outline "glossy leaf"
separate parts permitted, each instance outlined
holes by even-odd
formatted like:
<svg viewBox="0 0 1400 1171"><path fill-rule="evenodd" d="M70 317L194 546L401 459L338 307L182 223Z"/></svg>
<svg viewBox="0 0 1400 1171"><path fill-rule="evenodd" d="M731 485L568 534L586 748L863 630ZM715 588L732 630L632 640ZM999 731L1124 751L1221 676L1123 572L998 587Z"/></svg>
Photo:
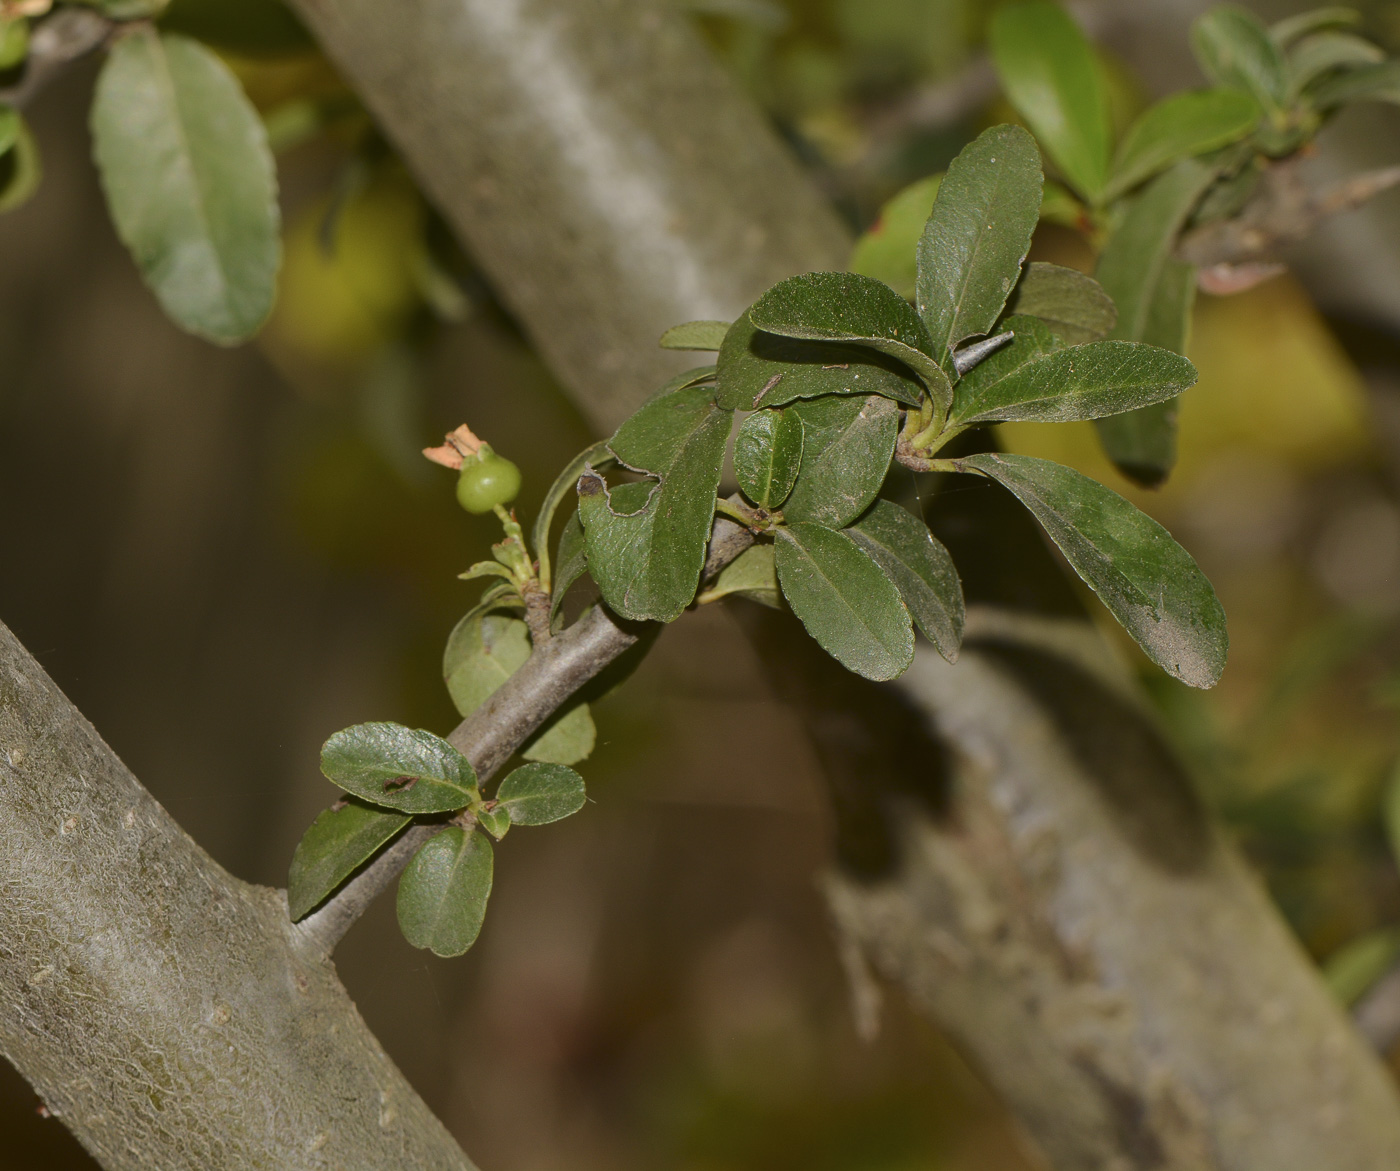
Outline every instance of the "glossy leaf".
<svg viewBox="0 0 1400 1171"><path fill-rule="evenodd" d="M303 836L293 855L288 876L289 915L293 921L299 920L322 902L362 865L398 834L411 820L410 815L375 807L354 798L322 812Z"/></svg>
<svg viewBox="0 0 1400 1171"><path fill-rule="evenodd" d="M1295 96L1320 78L1338 69L1375 65L1385 61L1386 55L1378 46L1358 36L1336 32L1323 32L1305 38L1298 43L1288 55L1290 75L1290 96Z"/></svg>
<svg viewBox="0 0 1400 1171"><path fill-rule="evenodd" d="M605 440L590 446L576 456L558 475L548 491L538 513L532 532L532 548L539 561L539 577L544 589L553 589L552 559L549 554L551 528L559 506L564 500L575 498L577 481L587 466L602 470L613 462Z"/></svg>
<svg viewBox="0 0 1400 1171"><path fill-rule="evenodd" d="M255 334L271 312L281 254L275 169L261 119L227 66L208 49L181 36L156 34L150 27L136 27L117 40L100 75L92 111L94 150L106 197L118 232L166 312L185 329L222 344L237 343Z"/></svg>
<svg viewBox="0 0 1400 1171"><path fill-rule="evenodd" d="M654 478L644 485L623 485L609 491L600 477L580 481L580 515L585 531L589 569L609 606L625 618L672 622L694 598L706 554L724 453L731 425L731 413L715 406L713 391L697 388L673 392L650 401L621 426L610 442L610 449L624 466Z"/></svg>
<svg viewBox="0 0 1400 1171"><path fill-rule="evenodd" d="M789 278L767 291L749 310L750 321L762 331L804 340L853 343L872 348L910 366L938 399L949 380L934 360L932 344L922 320L907 301L881 282L857 274L816 272Z"/></svg>
<svg viewBox="0 0 1400 1171"><path fill-rule="evenodd" d="M801 420L804 434L802 459L798 479L782 510L789 521L813 521L834 528L844 527L864 511L876 497L888 471L898 431L898 409L889 400L873 396L867 399L829 398L795 404L787 409Z"/></svg>
<svg viewBox="0 0 1400 1171"><path fill-rule="evenodd" d="M913 657L913 632L909 616L893 583L850 537L817 524L801 523L776 530L776 570L784 596L813 639L848 669L874 681L895 678L907 668Z"/></svg>
<svg viewBox="0 0 1400 1171"><path fill-rule="evenodd" d="M1355 9L1337 6L1309 10L1281 20L1270 26L1268 31L1271 38L1280 48L1286 49L1295 41L1309 34L1331 28L1346 28L1360 23L1361 15Z"/></svg>
<svg viewBox="0 0 1400 1171"><path fill-rule="evenodd" d="M1206 153L1247 137L1258 122L1261 108L1251 94L1235 89L1213 89L1175 94L1148 108L1131 126L1119 147L1105 198L1114 199L1181 159Z"/></svg>
<svg viewBox="0 0 1400 1171"><path fill-rule="evenodd" d="M42 178L42 167L37 142L21 117L15 128L16 138L11 148L0 156L0 213L8 212L24 204L36 193Z"/></svg>
<svg viewBox="0 0 1400 1171"><path fill-rule="evenodd" d="M950 663L957 661L965 620L965 605L959 576L947 549L935 539L923 521L895 503L881 499L845 533L876 563L894 585L916 625Z"/></svg>
<svg viewBox="0 0 1400 1171"><path fill-rule="evenodd" d="M1094 50L1074 20L1057 4L1044 0L1006 5L997 11L990 24L989 39L993 60L1007 97L1071 186L1093 203L1099 200L1108 176L1111 141L1108 95Z"/></svg>
<svg viewBox="0 0 1400 1171"><path fill-rule="evenodd" d="M790 492L796 480L802 457L804 433L801 417L796 412L770 409L754 412L740 427L734 446L734 467L740 487L755 504L766 509L778 509Z"/></svg>
<svg viewBox="0 0 1400 1171"><path fill-rule="evenodd" d="M414 947L427 949L444 958L463 954L475 943L481 928L493 882L493 852L489 839L482 833L451 826L428 840L414 855L400 878L397 897L398 922L407 941Z"/></svg>
<svg viewBox="0 0 1400 1171"><path fill-rule="evenodd" d="M659 345L663 348L677 350L710 351L718 351L732 323L707 320L702 320L681 324L668 329L660 338Z"/></svg>
<svg viewBox="0 0 1400 1171"><path fill-rule="evenodd" d="M870 348L830 343L804 341L756 330L745 313L731 328L719 353L717 402L721 408L747 410L781 406L798 400L833 395L860 395L877 394L917 407L923 394L923 385L904 364Z"/></svg>
<svg viewBox="0 0 1400 1171"><path fill-rule="evenodd" d="M1246 9L1228 5L1212 8L1194 22L1191 29L1191 45L1201 69L1215 84L1247 91L1267 110L1279 109L1287 97L1287 70L1282 53L1260 20Z"/></svg>
<svg viewBox="0 0 1400 1171"><path fill-rule="evenodd" d="M1171 675L1193 687L1213 687L1224 669L1228 644L1225 616L1212 586L1191 557L1164 528L1118 494L1074 470L1052 462L1021 455L985 454L960 459L958 467L974 469L1002 483L1033 513L1072 566L1151 659Z"/></svg>
<svg viewBox="0 0 1400 1171"><path fill-rule="evenodd" d="M477 778L470 761L447 741L427 731L410 729L396 723L378 722L357 725L332 735L322 748L320 765L324 775L339 787L373 804L413 815L462 809L477 797Z"/></svg>
<svg viewBox="0 0 1400 1171"><path fill-rule="evenodd" d="M1071 344L1079 344L1105 337L1117 324L1117 312L1112 300L1096 280L1074 269L1043 262L1034 262L1026 266L1008 304L1011 315L1035 317L1046 323L1058 337ZM1004 323L1001 329L1012 328Z"/></svg>
<svg viewBox="0 0 1400 1171"><path fill-rule="evenodd" d="M904 298L912 300L916 293L916 248L932 210L942 177L941 173L917 180L884 204L876 221L857 241L848 267L850 271L882 281Z"/></svg>
<svg viewBox="0 0 1400 1171"><path fill-rule="evenodd" d="M774 560L774 546L770 544L757 544L752 546L722 570L710 587L701 596L700 601L712 602L728 596L740 596L772 608L781 608L781 597L778 585Z"/></svg>
<svg viewBox="0 0 1400 1171"><path fill-rule="evenodd" d="M572 769L555 764L536 763L524 766L513 771L502 781L495 795L498 807L506 810L513 824L534 826L552 823L579 811L587 801L583 778Z"/></svg>
<svg viewBox="0 0 1400 1171"><path fill-rule="evenodd" d="M557 548L557 564L553 571L550 617L551 629L557 629L563 604L569 590L587 571L586 537L576 508L561 532Z"/></svg>
<svg viewBox="0 0 1400 1171"><path fill-rule="evenodd" d="M1364 101L1372 101L1400 104L1400 61L1390 60L1383 63L1342 72L1334 76L1321 79L1305 95L1308 102L1320 111L1327 111L1343 105Z"/></svg>
<svg viewBox="0 0 1400 1171"><path fill-rule="evenodd" d="M950 166L917 247L917 306L934 344L934 356L941 361L963 340L990 332L1019 277L1038 220L1042 199L1042 176L1039 151L1029 133L1016 125L993 126L962 150Z"/></svg>

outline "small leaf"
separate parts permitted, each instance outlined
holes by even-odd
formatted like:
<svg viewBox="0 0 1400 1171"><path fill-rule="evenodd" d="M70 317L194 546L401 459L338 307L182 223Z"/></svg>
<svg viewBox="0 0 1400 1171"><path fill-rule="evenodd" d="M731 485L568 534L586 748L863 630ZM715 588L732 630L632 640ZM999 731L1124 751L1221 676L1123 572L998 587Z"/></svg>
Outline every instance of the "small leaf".
<svg viewBox="0 0 1400 1171"><path fill-rule="evenodd" d="M39 151L31 132L23 120L19 118L15 127L15 141L9 150L0 154L0 213L8 212L17 208L29 200L37 191L42 179L42 169Z"/></svg>
<svg viewBox="0 0 1400 1171"><path fill-rule="evenodd" d="M497 841L502 840L510 828L511 820L508 811L501 807L489 808L483 808L477 811L476 816L479 826Z"/></svg>
<svg viewBox="0 0 1400 1171"><path fill-rule="evenodd" d="M947 549L935 539L924 522L897 504L881 499L846 532L883 571L896 588L914 622L948 662L957 662L965 618L965 605L959 576Z"/></svg>
<svg viewBox="0 0 1400 1171"><path fill-rule="evenodd" d="M1203 154L1244 138L1253 130L1260 116L1259 105L1250 94L1234 89L1215 89L1175 94L1153 105L1136 120L1120 144L1105 198L1111 201L1182 158Z"/></svg>
<svg viewBox="0 0 1400 1171"><path fill-rule="evenodd" d="M458 575L459 579L466 580L472 580L489 577L511 579L513 575L509 569L499 562L492 561L475 563L466 571Z"/></svg>
<svg viewBox="0 0 1400 1171"><path fill-rule="evenodd" d="M1224 669L1228 644L1225 616L1213 588L1189 554L1157 523L1116 493L1076 471L1053 462L1020 455L982 454L958 460L959 468L976 470L1002 483L1033 513L1075 570L1155 663L1168 673L1193 687L1213 687Z"/></svg>
<svg viewBox="0 0 1400 1171"><path fill-rule="evenodd" d="M774 546L766 543L753 545L722 570L714 582L700 597L701 602L712 602L727 596L740 596L772 608L781 608L781 599L774 561Z"/></svg>
<svg viewBox="0 0 1400 1171"><path fill-rule="evenodd" d="M1057 336L1072 345L1099 339L1113 330L1117 322L1117 312L1112 300L1096 280L1074 269L1042 262L1032 262L1026 266L1008 304L1009 314L1032 316L1044 321Z"/></svg>
<svg viewBox="0 0 1400 1171"><path fill-rule="evenodd" d="M255 334L271 312L280 260L279 217L274 164L261 119L227 66L208 49L180 35L159 36L149 26L137 26L117 40L100 75L91 115L95 155L116 228L166 312L183 328L221 344L234 344Z"/></svg>
<svg viewBox="0 0 1400 1171"><path fill-rule="evenodd" d="M322 812L303 836L294 853L289 870L288 885L289 914L293 922L299 920L322 902L362 865L398 834L412 820L409 815L377 808L354 798Z"/></svg>
<svg viewBox="0 0 1400 1171"><path fill-rule="evenodd" d="M876 681L895 678L907 668L913 657L913 633L909 616L893 583L850 537L817 524L801 523L776 530L776 568L784 596L807 630L826 651L853 672Z"/></svg>
<svg viewBox="0 0 1400 1171"><path fill-rule="evenodd" d="M609 491L600 477L581 480L579 514L584 527L589 570L609 606L624 618L672 622L695 597L713 523L714 506L732 414L715 406L713 390L698 388L675 391L650 401L622 425L609 444L622 466L655 478L648 484L623 485Z"/></svg>
<svg viewBox="0 0 1400 1171"><path fill-rule="evenodd" d="M704 320L689 322L669 328L661 337L659 343L662 348L677 350L706 351L718 351L731 324L726 322Z"/></svg>
<svg viewBox="0 0 1400 1171"><path fill-rule="evenodd" d="M923 395L923 384L900 362L874 350L855 346L797 340L756 330L745 313L731 328L719 353L717 402L721 408L747 410L781 406L797 400L833 395L859 395L878 394L917 407Z"/></svg>
<svg viewBox="0 0 1400 1171"><path fill-rule="evenodd" d="M590 446L576 456L560 473L548 491L538 513L532 533L532 547L539 562L539 577L543 588L552 590L554 586L551 559L549 555L551 529L556 512L563 500L574 497L578 480L587 466L601 471L613 462L605 441Z"/></svg>
<svg viewBox="0 0 1400 1171"><path fill-rule="evenodd" d="M1355 102L1370 101L1400 104L1400 61L1390 60L1380 64L1353 69L1320 80L1308 92L1306 97L1310 105L1323 112Z"/></svg>
<svg viewBox="0 0 1400 1171"><path fill-rule="evenodd" d="M560 820L582 809L587 800L583 778L572 769L555 764L530 764L514 770L501 783L495 795L497 806L506 810L513 824L533 826L547 824Z"/></svg>
<svg viewBox="0 0 1400 1171"><path fill-rule="evenodd" d="M1337 6L1314 9L1280 20L1269 27L1270 38L1282 49L1286 49L1295 41L1311 33L1330 28L1341 28L1353 26L1361 22L1361 13L1351 8Z"/></svg>
<svg viewBox="0 0 1400 1171"><path fill-rule="evenodd" d="M1035 0L1000 7L990 23L989 39L993 60L1009 101L1026 122L1070 185L1091 202L1099 201L1108 173L1111 138L1108 95L1094 50L1074 20L1056 4L1045 0Z"/></svg>
<svg viewBox="0 0 1400 1171"><path fill-rule="evenodd" d="M753 325L767 332L804 340L853 343L870 347L902 362L918 374L936 399L946 401L945 392L950 389L948 378L934 360L932 344L923 322L908 302L883 283L857 274L814 272L786 279L767 291L748 311Z"/></svg>
<svg viewBox="0 0 1400 1171"><path fill-rule="evenodd" d="M881 281L910 301L915 298L917 275L915 256L918 242L933 208L936 195L943 177L940 173L915 181L883 205L876 221L857 241L848 267L850 271Z"/></svg>
<svg viewBox="0 0 1400 1171"><path fill-rule="evenodd" d="M407 941L414 947L429 949L441 957L461 956L474 944L480 932L493 882L493 850L486 835L452 826L429 839L413 856L400 879L397 898L398 922Z"/></svg>
<svg viewBox="0 0 1400 1171"><path fill-rule="evenodd" d="M1322 32L1301 40L1289 54L1288 61L1290 72L1290 96L1295 97L1318 79L1338 69L1375 65L1385 61L1386 55L1379 47L1361 37L1337 32Z"/></svg>
<svg viewBox="0 0 1400 1171"><path fill-rule="evenodd" d="M1331 991L1340 1003L1349 1007L1361 998L1376 982L1392 968L1400 957L1400 929L1389 927L1374 930L1352 940L1330 955L1322 967L1322 974Z"/></svg>
<svg viewBox="0 0 1400 1171"><path fill-rule="evenodd" d="M1287 97L1287 70L1280 50L1257 17L1245 9L1227 5L1213 8L1195 20L1191 29L1191 45L1202 71L1217 85L1240 89L1252 94L1266 110L1278 110Z"/></svg>
<svg viewBox="0 0 1400 1171"><path fill-rule="evenodd" d="M555 569L551 586L552 593L550 615L551 629L557 629L559 617L568 591L584 574L587 570L586 537L576 508L561 532L557 550L558 563Z"/></svg>
<svg viewBox="0 0 1400 1171"><path fill-rule="evenodd" d="M539 732L521 750L521 756L526 760L568 765L588 759L592 754L596 745L597 733L589 705L585 702L565 708L544 724Z"/></svg>
<svg viewBox="0 0 1400 1171"><path fill-rule="evenodd" d="M770 409L755 412L740 427L734 446L734 467L741 489L759 507L772 510L780 507L795 483L802 457L804 432L801 418L796 412Z"/></svg>
<svg viewBox="0 0 1400 1171"><path fill-rule="evenodd" d="M335 734L322 746L321 771L331 782L373 804L412 814L443 812L464 808L477 798L477 778L471 763L451 743L427 731L410 729L395 723L380 722L357 725Z"/></svg>
<svg viewBox="0 0 1400 1171"><path fill-rule="evenodd" d="M802 421L804 438L798 479L783 508L788 521L812 521L834 528L844 527L864 511L876 497L887 475L898 431L898 410L890 400L874 396L866 399L830 398L801 402L787 408Z"/></svg>
<svg viewBox="0 0 1400 1171"><path fill-rule="evenodd" d="M1039 215L1042 199L1042 176L1039 151L1030 135L1019 126L1001 125L987 130L960 152L949 168L917 247L917 306L934 344L934 356L941 362L962 340L990 332L1019 277Z"/></svg>

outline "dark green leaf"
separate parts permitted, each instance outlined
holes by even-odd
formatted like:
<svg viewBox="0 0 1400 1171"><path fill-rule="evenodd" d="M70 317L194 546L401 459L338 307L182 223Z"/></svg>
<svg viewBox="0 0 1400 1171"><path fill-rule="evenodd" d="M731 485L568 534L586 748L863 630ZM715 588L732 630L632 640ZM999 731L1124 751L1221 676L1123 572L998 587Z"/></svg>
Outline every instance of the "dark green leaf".
<svg viewBox="0 0 1400 1171"><path fill-rule="evenodd" d="M680 350L718 351L732 323L717 321L703 320L685 323L668 329L661 337L659 343L662 348Z"/></svg>
<svg viewBox="0 0 1400 1171"><path fill-rule="evenodd" d="M1287 97L1287 71L1282 54L1261 21L1248 10L1232 6L1221 6L1210 9L1193 23L1191 31L1192 48L1203 72L1217 85L1241 89L1250 93L1268 110L1278 110Z"/></svg>
<svg viewBox="0 0 1400 1171"><path fill-rule="evenodd" d="M172 0L160 16L159 25L167 31L180 32L227 51L247 56L274 56L300 52L313 48L315 44L305 29L281 0L176 0Z"/></svg>
<svg viewBox="0 0 1400 1171"><path fill-rule="evenodd" d="M452 826L428 840L412 858L400 879L397 898L397 915L402 932L411 946L428 949L444 958L463 954L473 945L479 934L493 882L493 850L486 835Z"/></svg>
<svg viewBox="0 0 1400 1171"><path fill-rule="evenodd" d="M394 723L379 722L357 725L334 734L324 745L321 754L321 770L333 783L371 803L413 815L449 811L466 807L477 795L477 778L470 761L447 741L425 730L412 730Z"/></svg>
<svg viewBox="0 0 1400 1171"><path fill-rule="evenodd" d="M1107 92L1093 48L1070 16L1050 0L1034 0L1000 7L990 25L989 38L993 59L1007 97L1029 126L1071 186L1091 202L1099 201L1107 178L1111 144L1111 128Z"/></svg>
<svg viewBox="0 0 1400 1171"><path fill-rule="evenodd" d="M959 467L979 471L1002 483L1033 513L1073 567L1152 660L1171 675L1194 687L1212 687L1224 669L1228 644L1225 615L1211 585L1190 556L1163 527L1114 492L1074 470L1049 461L1018 455L984 454L960 459Z"/></svg>
<svg viewBox="0 0 1400 1171"><path fill-rule="evenodd" d="M1308 102L1320 111L1327 111L1340 106L1361 101L1372 101L1400 104L1400 61L1392 60L1383 63L1346 71L1319 81L1307 94Z"/></svg>
<svg viewBox="0 0 1400 1171"><path fill-rule="evenodd" d="M1269 36L1281 49L1285 49L1295 41L1308 34L1329 28L1348 27L1358 24L1362 17L1355 9L1337 6L1313 9L1279 21L1269 27Z"/></svg>
<svg viewBox="0 0 1400 1171"><path fill-rule="evenodd" d="M1249 93L1234 89L1214 89L1176 94L1153 105L1134 122L1119 147L1105 198L1112 200L1181 159L1206 153L1244 138L1253 130L1260 116L1260 106Z"/></svg>
<svg viewBox="0 0 1400 1171"><path fill-rule="evenodd" d="M856 346L798 340L756 330L745 313L731 328L718 355L718 403L722 408L746 410L780 406L797 400L833 395L859 395L878 394L912 406L919 405L924 388L904 364L871 349Z"/></svg>
<svg viewBox="0 0 1400 1171"><path fill-rule="evenodd" d="M355 799L322 812L303 836L293 855L288 876L288 900L291 919L296 922L316 907L362 865L398 834L412 820L409 815L375 807Z"/></svg>
<svg viewBox="0 0 1400 1171"><path fill-rule="evenodd" d="M849 265L850 271L884 282L904 298L912 300L916 294L916 247L932 210L942 177L941 173L918 180L907 187L882 206L878 219L857 241Z"/></svg>
<svg viewBox="0 0 1400 1171"><path fill-rule="evenodd" d="M743 597L773 608L781 608L781 603L774 562L774 546L770 544L757 544L752 546L722 570L711 586L700 597L701 602L712 602L731 595Z"/></svg>
<svg viewBox="0 0 1400 1171"><path fill-rule="evenodd" d="M4 155L16 145L19 137L21 126L21 120L19 114L14 110L6 106L0 105L0 156Z"/></svg>
<svg viewBox="0 0 1400 1171"><path fill-rule="evenodd" d="M1387 57L1379 47L1364 39L1353 35L1335 32L1322 32L1301 40L1289 54L1288 62L1291 75L1290 95L1295 97L1313 82L1337 69L1380 64Z"/></svg>
<svg viewBox="0 0 1400 1171"><path fill-rule="evenodd" d="M37 144L22 117L17 124L15 142L9 150L0 155L0 213L8 212L24 204L37 190L42 178L42 168Z"/></svg>
<svg viewBox="0 0 1400 1171"><path fill-rule="evenodd" d="M909 616L893 583L850 537L817 524L799 523L776 531L776 569L785 598L814 639L849 670L875 681L895 678L907 668L913 657L913 634Z"/></svg>
<svg viewBox="0 0 1400 1171"><path fill-rule="evenodd" d="M947 550L933 536L924 522L897 504L881 499L846 533L873 559L894 585L917 626L949 662L957 661L965 619L965 606L959 575Z"/></svg>
<svg viewBox="0 0 1400 1171"><path fill-rule="evenodd" d="M672 622L694 598L706 554L722 463L731 423L731 413L715 406L713 391L705 389L679 390L650 401L621 426L609 446L622 465L655 478L650 484L622 485L610 492L599 476L580 481L580 517L584 527L589 570L610 607L625 618Z"/></svg>
<svg viewBox="0 0 1400 1171"><path fill-rule="evenodd" d="M755 412L741 426L735 440L734 465L740 487L753 502L763 509L779 508L792 489L802 459L804 431L800 416L792 411L766 409Z"/></svg>
<svg viewBox="0 0 1400 1171"><path fill-rule="evenodd" d="M864 511L878 494L892 459L898 428L898 410L890 400L871 395L868 399L830 398L800 402L787 409L802 420L804 435L802 459L796 484L783 507L789 521L813 521L834 528L844 527Z"/></svg>
<svg viewBox="0 0 1400 1171"><path fill-rule="evenodd" d="M1042 176L1039 152L1032 137L1020 126L1002 125L988 129L962 150L949 168L917 247L917 306L934 344L934 356L941 362L964 339L989 333L1018 279L1039 215L1042 199Z"/></svg>
<svg viewBox="0 0 1400 1171"><path fill-rule="evenodd" d="M1094 279L1074 269L1042 262L1034 262L1026 266L1008 304L1010 314L1036 317L1045 322L1058 337L1072 345L1099 339L1113 330L1117 322L1117 311L1111 298Z"/></svg>
<svg viewBox="0 0 1400 1171"><path fill-rule="evenodd" d="M907 301L881 282L853 273L813 272L786 279L766 292L748 311L752 324L767 332L802 340L855 343L875 349L906 364L917 373L937 400L948 385L948 378L934 360L932 343L922 320Z"/></svg>
<svg viewBox="0 0 1400 1171"><path fill-rule="evenodd" d="M254 335L271 312L280 260L279 216L274 165L261 120L228 67L208 49L179 35L158 36L149 26L134 28L117 41L100 76L92 112L94 149L108 203L118 232L167 313L184 328L218 343L233 344Z"/></svg>
<svg viewBox="0 0 1400 1171"><path fill-rule="evenodd" d="M532 533L532 548L539 561L539 578L544 589L553 589L553 575L549 553L551 528L559 505L565 498L574 498L578 480L587 466L600 471L613 462L606 442L602 441L587 448L573 459L561 472L549 489L538 513Z"/></svg>
<svg viewBox="0 0 1400 1171"><path fill-rule="evenodd" d="M520 767L509 774L501 783L495 795L497 806L506 810L513 825L542 825L557 821L581 810L586 802L585 784L581 776L572 769L556 764L538 763Z"/></svg>
<svg viewBox="0 0 1400 1171"><path fill-rule="evenodd" d="M563 604L569 589L583 576L587 569L586 537L576 508L561 532L557 548L558 562L553 574L550 616L551 628L556 629Z"/></svg>

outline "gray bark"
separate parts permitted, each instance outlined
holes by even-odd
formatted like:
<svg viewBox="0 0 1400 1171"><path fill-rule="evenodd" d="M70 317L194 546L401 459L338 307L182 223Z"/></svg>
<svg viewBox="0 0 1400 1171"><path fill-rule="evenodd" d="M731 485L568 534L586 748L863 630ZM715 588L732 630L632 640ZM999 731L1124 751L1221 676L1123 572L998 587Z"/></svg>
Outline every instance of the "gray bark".
<svg viewBox="0 0 1400 1171"><path fill-rule="evenodd" d="M1004 643L1037 663L1038 686L1007 678L1005 663L974 652L954 671L924 656L887 698L936 723L952 748L954 783L936 816L916 802L898 821L888 848L894 865L875 879L833 875L828 888L838 922L875 966L960 1039L1056 1165L1066 1171L1148 1168L1292 1171L1400 1166L1400 1102L1384 1069L1359 1039L1231 848L1201 819L1178 765L1162 745L1106 771L1083 759L1085 720L1102 742L1140 746L1142 714L1122 684L1074 692L1102 647L1083 625L1047 654L1029 629L1005 631ZM679 19L642 0L424 0L388 7L369 0L293 0L583 408L606 431L652 388L667 368L653 341L666 326L695 317L730 318L769 283L798 270L842 267L848 241L766 128L734 94ZM877 790L907 788L932 762L908 755L850 779L871 790L837 799L858 813Z"/></svg>

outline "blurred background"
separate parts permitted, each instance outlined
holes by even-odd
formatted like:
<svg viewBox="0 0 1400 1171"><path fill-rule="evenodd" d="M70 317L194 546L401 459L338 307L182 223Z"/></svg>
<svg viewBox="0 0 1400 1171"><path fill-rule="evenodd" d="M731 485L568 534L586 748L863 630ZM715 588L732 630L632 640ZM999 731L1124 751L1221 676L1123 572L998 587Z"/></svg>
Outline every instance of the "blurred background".
<svg viewBox="0 0 1400 1171"><path fill-rule="evenodd" d="M299 835L335 792L316 770L320 742L349 723L385 718L446 733L457 720L439 674L443 640L480 590L455 578L499 533L455 507L452 477L417 454L463 420L526 471L519 511L529 516L558 468L593 437L334 73L273 0L176 0L170 19L216 32L279 144L287 249L278 312L256 345L224 351L179 333L163 316L114 236L98 193L85 124L95 66L74 70L30 108L47 171L38 197L0 220L0 615L188 833L239 878L281 886ZM599 749L585 769L593 802L583 815L500 848L491 913L476 949L452 962L407 947L383 899L337 950L338 968L373 1030L476 1161L494 1171L605 1167L694 1171L1020 1171L1031 1166L1001 1108L937 1033L890 995L878 1039L856 1038L848 991L814 878L832 858L832 825L817 766L791 712L770 698L748 644L713 606L670 627L631 683L598 705ZM1216 583L1231 622L1231 663L1218 690L1191 693L1140 663L1143 678L1211 802L1249 853L1289 922L1344 996L1400 952L1400 884L1385 817L1400 729L1400 193L1327 226L1291 257L1293 270L1235 298L1199 298L1190 352L1202 379L1182 400L1181 466L1161 491L1135 489L1111 471L1087 425L1003 428L1008 448L1064 460L1110 484L1167 524ZM690 0L696 25L858 231L907 183L941 169L982 126L1008 118L980 48L990 4L975 0ZM1193 2L1075 6L1101 44L1123 121L1160 93L1199 82L1185 39ZM94 1167L13 1070L0 1063L0 1169ZM1400 160L1400 111L1350 110L1324 133L1313 167L1322 176ZM1050 225L1038 235L1034 256L1087 267L1093 260L1078 236ZM1400 52L1400 2L1364 3L1368 34ZM1302 6L1252 5L1270 19Z"/></svg>

